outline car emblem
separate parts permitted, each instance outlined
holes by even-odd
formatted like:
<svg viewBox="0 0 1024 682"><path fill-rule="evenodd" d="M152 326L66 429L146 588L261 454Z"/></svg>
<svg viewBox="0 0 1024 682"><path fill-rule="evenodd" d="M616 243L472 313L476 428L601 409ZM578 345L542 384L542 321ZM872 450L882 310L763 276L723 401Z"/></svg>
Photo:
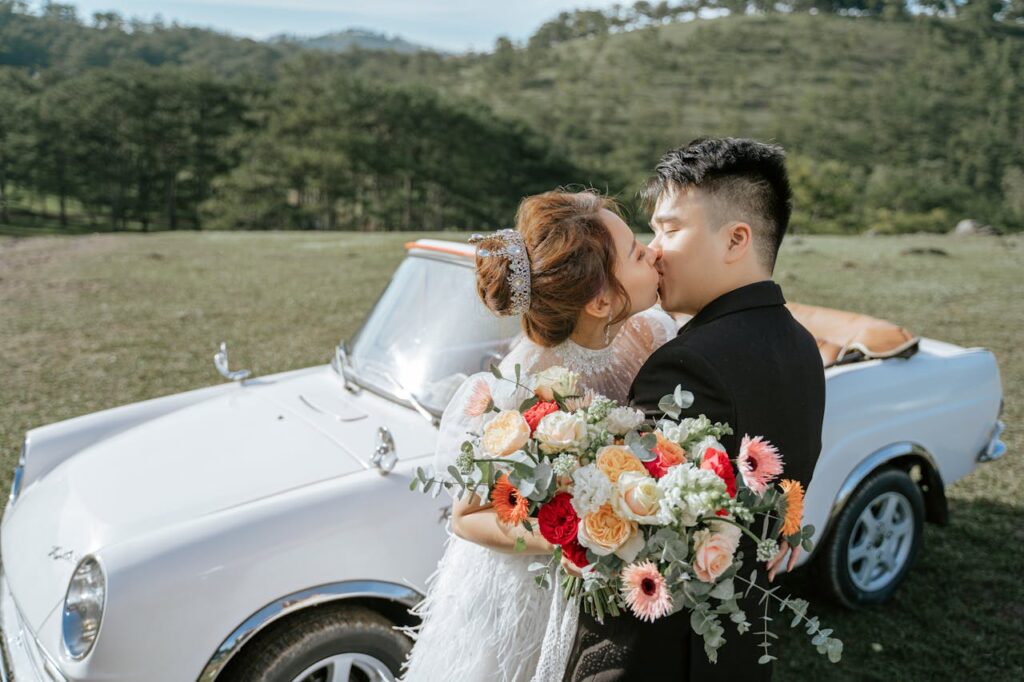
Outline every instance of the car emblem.
<svg viewBox="0 0 1024 682"><path fill-rule="evenodd" d="M48 556L56 561L62 559L74 563L74 554L73 550L63 550L63 548L59 546L53 546L51 550L48 552Z"/></svg>

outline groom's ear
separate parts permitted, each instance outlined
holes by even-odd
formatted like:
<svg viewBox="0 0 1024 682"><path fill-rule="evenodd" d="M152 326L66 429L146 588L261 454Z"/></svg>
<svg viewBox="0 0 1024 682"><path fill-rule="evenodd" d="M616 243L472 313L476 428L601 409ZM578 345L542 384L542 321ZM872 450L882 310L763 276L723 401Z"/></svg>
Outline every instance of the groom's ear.
<svg viewBox="0 0 1024 682"><path fill-rule="evenodd" d="M753 236L752 230L748 223L738 222L722 228L726 233L722 235L727 241L726 245L725 260L728 263L734 263L742 259L752 250L753 246L752 242Z"/></svg>

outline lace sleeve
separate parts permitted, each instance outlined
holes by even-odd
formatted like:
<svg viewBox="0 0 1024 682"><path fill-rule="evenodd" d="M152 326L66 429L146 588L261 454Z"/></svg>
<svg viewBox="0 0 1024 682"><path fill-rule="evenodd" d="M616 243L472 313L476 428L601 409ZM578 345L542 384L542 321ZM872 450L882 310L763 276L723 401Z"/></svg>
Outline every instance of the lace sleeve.
<svg viewBox="0 0 1024 682"><path fill-rule="evenodd" d="M479 434L493 412L488 413L487 409L491 401L499 409L515 409L529 394L521 389L517 389L513 383L499 380L490 373L482 372L469 376L456 391L443 412L440 422L437 442L432 465L435 478L447 481L454 480L447 468L455 464L464 443L471 438L471 434ZM459 489L450 489L453 498L458 497Z"/></svg>

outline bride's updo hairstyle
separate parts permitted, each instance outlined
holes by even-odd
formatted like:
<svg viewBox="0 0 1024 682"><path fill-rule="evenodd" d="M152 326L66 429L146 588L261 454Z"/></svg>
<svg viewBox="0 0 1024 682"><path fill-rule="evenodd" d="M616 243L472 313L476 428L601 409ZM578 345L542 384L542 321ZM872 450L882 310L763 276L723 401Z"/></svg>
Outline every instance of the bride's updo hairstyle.
<svg viewBox="0 0 1024 682"><path fill-rule="evenodd" d="M616 253L612 236L600 217L601 210L606 209L620 215L618 208L612 200L592 191L575 192L552 191L523 198L517 211L515 228L523 237L530 264L530 304L521 317L522 329L532 341L543 346L555 346L569 338L585 305L607 287L622 300L620 312L609 321L614 324L627 318L630 308L628 293L614 275ZM481 250L496 251L505 246L504 240L496 236L479 241L476 259L477 289L484 304L496 314L506 314L513 308L512 289L509 282L510 260L506 256L480 255Z"/></svg>

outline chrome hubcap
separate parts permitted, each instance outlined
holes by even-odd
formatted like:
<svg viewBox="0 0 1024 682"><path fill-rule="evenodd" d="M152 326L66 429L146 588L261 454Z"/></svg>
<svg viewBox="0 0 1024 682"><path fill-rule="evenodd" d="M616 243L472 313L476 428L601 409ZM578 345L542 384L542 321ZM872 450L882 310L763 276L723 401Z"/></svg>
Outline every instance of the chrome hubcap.
<svg viewBox="0 0 1024 682"><path fill-rule="evenodd" d="M379 660L369 655L357 653L345 653L335 655L320 661L309 667L294 678L292 682L394 682L394 677L388 668Z"/></svg>
<svg viewBox="0 0 1024 682"><path fill-rule="evenodd" d="M911 505L908 499L898 492L885 492L867 505L856 521L848 543L847 561L849 574L854 584L863 591L870 592L882 589L892 582L907 562L913 541L914 519Z"/></svg>

